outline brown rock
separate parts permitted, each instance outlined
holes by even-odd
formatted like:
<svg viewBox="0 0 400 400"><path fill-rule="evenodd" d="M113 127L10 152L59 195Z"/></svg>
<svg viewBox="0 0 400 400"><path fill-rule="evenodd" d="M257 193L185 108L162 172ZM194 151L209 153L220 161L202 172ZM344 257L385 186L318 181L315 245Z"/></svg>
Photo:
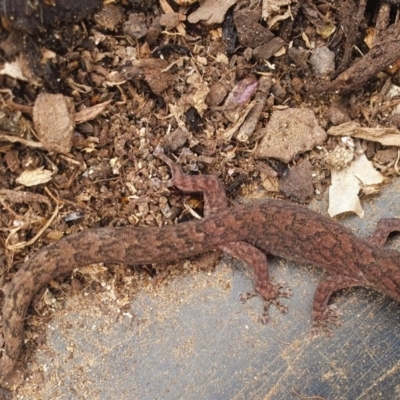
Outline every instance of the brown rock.
<svg viewBox="0 0 400 400"><path fill-rule="evenodd" d="M292 47L288 49L288 54L292 61L299 67L306 67L307 65L307 60L309 55L308 51L302 48L301 48Z"/></svg>
<svg viewBox="0 0 400 400"><path fill-rule="evenodd" d="M396 160L398 155L398 149L396 148L387 148L389 149L382 150L378 150L375 155L375 159L381 163L384 164L388 164L391 162Z"/></svg>
<svg viewBox="0 0 400 400"><path fill-rule="evenodd" d="M137 60L132 63L132 66L126 66L121 72L121 79L144 79L147 83L152 91L157 95L161 95L161 93L174 83L174 76L169 71L165 71L169 64L167 60L155 58L147 59Z"/></svg>
<svg viewBox="0 0 400 400"><path fill-rule="evenodd" d="M228 92L226 87L221 83L216 83L216 84L211 85L210 90L205 99L205 102L208 106L213 107L211 106L216 106L222 103Z"/></svg>
<svg viewBox="0 0 400 400"><path fill-rule="evenodd" d="M190 134L187 130L186 128L177 128L177 129L167 134L164 138L164 148L169 151L173 152L175 151L184 145L191 135Z"/></svg>
<svg viewBox="0 0 400 400"><path fill-rule="evenodd" d="M140 14L134 13L129 15L128 21L124 22L123 26L123 30L124 34L131 37L135 39L139 39L147 35L148 32L146 24L146 19L145 14Z"/></svg>
<svg viewBox="0 0 400 400"><path fill-rule="evenodd" d="M287 197L293 200L301 203L305 202L313 196L314 192L314 187L312 183L312 167L308 159L302 159L299 163L288 170L288 173L281 178L279 184L280 191Z"/></svg>
<svg viewBox="0 0 400 400"><path fill-rule="evenodd" d="M59 153L69 153L71 149L73 133L75 125L74 110L74 104L71 98L58 94L41 93L36 100L33 109L33 119L37 134L40 141L47 150Z"/></svg>
<svg viewBox="0 0 400 400"><path fill-rule="evenodd" d="M146 37L146 42L151 46L155 44L162 30L161 26L159 23L159 17L158 17L156 18L155 18L148 30Z"/></svg>
<svg viewBox="0 0 400 400"><path fill-rule="evenodd" d="M269 122L266 127L257 132L256 134L264 134L256 153L256 158L265 158L272 157L287 163L292 160L295 155L311 149L315 146L324 142L327 137L326 133L319 125L312 110L308 109L295 109L294 108L281 111L276 111L272 114Z"/></svg>
<svg viewBox="0 0 400 400"><path fill-rule="evenodd" d="M257 22L260 18L260 14L256 11L252 10L244 9L235 12L234 16L234 20L235 26L237 30L239 41L243 46L253 48L260 46L270 41L274 38L274 34L268 29L263 26Z"/></svg>
<svg viewBox="0 0 400 400"><path fill-rule="evenodd" d="M99 26L104 29L112 31L116 31L121 23L123 22L124 16L124 12L122 8L116 5L112 4L106 4L100 11L94 14L94 19Z"/></svg>
<svg viewBox="0 0 400 400"><path fill-rule="evenodd" d="M330 106L326 112L326 116L330 122L334 125L339 125L351 121L351 119L345 107L342 103L337 102L333 102Z"/></svg>
<svg viewBox="0 0 400 400"><path fill-rule="evenodd" d="M178 24L186 19L185 15L179 13L171 12L172 13L161 14L159 22L161 26L165 26L167 29L171 29L175 28Z"/></svg>
<svg viewBox="0 0 400 400"><path fill-rule="evenodd" d="M253 57L259 60L267 60L280 50L285 43L285 41L279 37L275 37L267 43L257 47L253 49Z"/></svg>

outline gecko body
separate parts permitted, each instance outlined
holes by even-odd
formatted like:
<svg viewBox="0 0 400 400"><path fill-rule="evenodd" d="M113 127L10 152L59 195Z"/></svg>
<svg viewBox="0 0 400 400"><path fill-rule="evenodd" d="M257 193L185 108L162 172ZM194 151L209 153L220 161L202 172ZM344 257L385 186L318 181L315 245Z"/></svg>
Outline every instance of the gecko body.
<svg viewBox="0 0 400 400"><path fill-rule="evenodd" d="M279 200L266 199L229 208L222 185L215 177L202 175L190 177L183 174L179 166L159 151L155 155L168 164L172 172L171 184L186 192L203 192L205 204L204 219L159 228L135 227L114 227L94 229L68 236L41 249L20 267L9 284L3 290L5 294L2 312L3 322L4 350L0 362L0 378L3 385L6 381L21 353L24 334L24 322L28 308L36 293L51 280L69 275L74 269L95 263L110 263L143 264L171 262L206 252L218 249L230 256L244 261L252 267L254 272L254 291L245 296L260 295L264 301L263 323L268 320L268 307L274 303L282 312L287 309L279 303L279 297L290 297L290 291L278 283L272 283L269 278L266 254L270 254L298 262L311 264L322 268L330 275L316 287L313 305L313 319L315 325L325 327L329 324L339 324L338 313L327 304L332 293L340 289L355 286L362 286L374 289L400 302L400 252L382 247L391 232L400 230L400 219L381 220L373 236L369 240L361 239L341 225L307 208Z"/></svg>

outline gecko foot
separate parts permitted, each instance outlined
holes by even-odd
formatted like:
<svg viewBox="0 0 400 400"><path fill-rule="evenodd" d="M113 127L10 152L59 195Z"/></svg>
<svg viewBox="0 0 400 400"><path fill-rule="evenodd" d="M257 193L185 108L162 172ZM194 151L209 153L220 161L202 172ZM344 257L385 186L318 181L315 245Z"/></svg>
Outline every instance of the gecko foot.
<svg viewBox="0 0 400 400"><path fill-rule="evenodd" d="M280 301L276 300L267 300L269 301L264 301L263 313L261 315L259 319L262 324L266 324L270 321L269 312L270 306L273 305L283 314L285 314L289 311L289 307L285 305L283 305Z"/></svg>
<svg viewBox="0 0 400 400"><path fill-rule="evenodd" d="M289 308L281 303L281 302L277 299L281 297L285 298L289 298L293 295L291 289L286 287L286 282L280 282L275 284L270 284L262 289L256 289L250 292L240 294L239 298L242 302L246 302L249 299L256 296L260 296L264 301L263 313L260 317L260 322L263 324L267 324L270 318L269 315L269 310L271 305L274 305L282 314L286 314L288 312Z"/></svg>
<svg viewBox="0 0 400 400"><path fill-rule="evenodd" d="M311 333L314 335L324 334L329 336L333 336L333 330L330 325L337 327L341 327L343 324L342 320L343 314L337 307L334 303L331 305L327 306L323 312L318 314L314 313L314 317L313 326Z"/></svg>
<svg viewBox="0 0 400 400"><path fill-rule="evenodd" d="M244 303L248 300L258 295L255 290L250 291L252 292L243 292L239 293L239 300L243 303Z"/></svg>

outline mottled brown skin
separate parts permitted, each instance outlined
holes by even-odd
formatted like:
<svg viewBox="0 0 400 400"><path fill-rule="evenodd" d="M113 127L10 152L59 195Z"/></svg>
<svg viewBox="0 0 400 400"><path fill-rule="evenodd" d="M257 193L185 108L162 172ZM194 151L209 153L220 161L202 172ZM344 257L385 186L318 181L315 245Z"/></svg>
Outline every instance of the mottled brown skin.
<svg viewBox="0 0 400 400"><path fill-rule="evenodd" d="M325 327L326 323L339 324L339 314L326 304L334 291L353 286L362 286L372 288L400 302L400 253L382 247L390 232L400 230L400 219L381 220L373 237L369 241L361 239L339 224L306 208L283 201L273 200L264 200L228 208L226 197L221 184L215 177L205 176L188 177L181 172L180 168L159 150L156 155L170 166L173 177L170 183L187 192L203 191L205 203L205 217L201 220L158 228L124 227L95 229L68 236L45 247L35 254L20 268L6 288L3 309L3 329L5 348L0 363L0 380L5 383L21 352L24 333L24 321L28 307L36 293L52 279L71 274L72 270L94 263L113 263L142 264L171 262L213 250L220 249L230 256L243 260L253 267L255 284L253 292L243 296L244 300L256 294L264 298L265 306L262 321L266 323L269 304L274 303L282 312L287 309L278 302L278 297L290 297L290 291L284 289L282 284L274 284L269 281L266 253L303 263L309 263L323 268L329 275L316 289L313 306L314 324Z"/></svg>

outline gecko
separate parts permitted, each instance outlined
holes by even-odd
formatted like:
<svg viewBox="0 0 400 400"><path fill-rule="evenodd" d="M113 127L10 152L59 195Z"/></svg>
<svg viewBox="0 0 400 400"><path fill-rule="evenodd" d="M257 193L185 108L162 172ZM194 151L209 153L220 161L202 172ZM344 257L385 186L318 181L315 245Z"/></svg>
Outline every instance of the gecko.
<svg viewBox="0 0 400 400"><path fill-rule="evenodd" d="M271 281L268 273L267 254L273 255L300 263L310 264L324 269L329 275L317 285L313 300L312 313L314 326L328 330L330 326L341 326L340 311L327 303L336 290L357 286L369 287L400 302L400 252L383 247L390 233L400 230L400 219L393 218L380 220L374 234L368 239L360 238L340 224L303 206L277 199L263 199L230 207L222 184L215 176L203 175L189 176L184 174L181 167L164 154L160 147L153 154L167 164L171 171L171 178L167 186L174 186L184 192L202 192L204 200L204 218L178 224L159 227L108 227L91 229L67 236L44 247L29 258L17 271L10 282L3 287L4 297L2 312L4 345L0 362L0 384L5 385L22 352L24 333L24 322L28 308L35 295L52 280L70 275L74 269L96 263L152 264L172 262L210 251L221 250L230 257L241 260L253 268L254 290L241 296L243 301L256 295L263 299L264 305L261 322L268 323L268 310L273 303L282 313L289 310L278 300L292 295L282 282L276 283Z"/></svg>

